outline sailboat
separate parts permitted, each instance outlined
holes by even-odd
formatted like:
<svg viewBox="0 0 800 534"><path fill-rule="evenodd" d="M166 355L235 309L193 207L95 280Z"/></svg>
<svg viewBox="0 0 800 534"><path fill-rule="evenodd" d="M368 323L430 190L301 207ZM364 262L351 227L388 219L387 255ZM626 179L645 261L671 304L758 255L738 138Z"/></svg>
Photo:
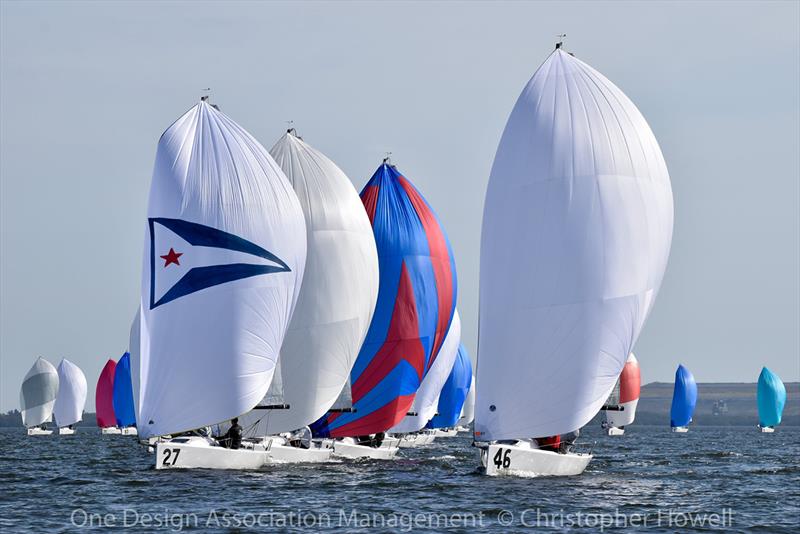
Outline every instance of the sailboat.
<svg viewBox="0 0 800 534"><path fill-rule="evenodd" d="M334 454L348 458L390 459L395 456L399 439L385 436L386 432L401 421L408 414L419 386L436 359L450 326L455 308L457 287L455 263L448 239L436 215L417 189L386 158L361 192L361 198L372 225L378 252L380 280L376 308L365 339L350 375L353 412L329 412L311 426L316 437L335 437Z"/></svg>
<svg viewBox="0 0 800 534"><path fill-rule="evenodd" d="M456 430L459 432L470 432L469 426L474 420L475 396L475 377L473 373L471 379L469 389L459 418L456 424Z"/></svg>
<svg viewBox="0 0 800 534"><path fill-rule="evenodd" d="M435 430L434 437L454 437L458 431L456 427L464 408L465 402L469 393L472 381L472 365L466 350L463 345L459 344L456 357L449 375L440 393L437 406L436 413L427 424L426 428Z"/></svg>
<svg viewBox="0 0 800 534"><path fill-rule="evenodd" d="M766 367L763 367L758 379L757 390L757 399L759 419L759 428L762 433L770 433L774 432L774 428L781 423L782 415L787 396L785 387L781 379Z"/></svg>
<svg viewBox="0 0 800 534"><path fill-rule="evenodd" d="M620 436L624 434L624 428L634 422L636 409L640 397L641 376L638 361L632 352L628 358L622 372L612 393L602 411L605 418L603 426L608 436Z"/></svg>
<svg viewBox="0 0 800 534"><path fill-rule="evenodd" d="M127 351L118 361L115 370L115 374L113 386L113 405L117 427L122 435L137 435L136 420L131 373L130 355Z"/></svg>
<svg viewBox="0 0 800 534"><path fill-rule="evenodd" d="M193 468L258 469L271 461L267 452L246 447L224 448L202 430L251 411L265 395L272 381L281 346L299 294L306 258L306 232L302 208L290 183L264 147L251 135L204 98L167 128L159 141L149 200L144 243L141 299L130 342L132 377L138 434L143 442L157 436L172 435L155 443L156 469Z"/></svg>
<svg viewBox="0 0 800 534"><path fill-rule="evenodd" d="M676 371L674 388L670 414L671 418L671 432L684 433L688 432L688 426L692 419L696 404L697 398L697 386L694 378L691 372L682 365L679 365Z"/></svg>
<svg viewBox="0 0 800 534"><path fill-rule="evenodd" d="M58 434L63 435L70 435L75 433L73 425L82 420L87 394L87 382L84 374L78 366L66 359L62 359L57 369L59 386L53 410L54 417L58 427Z"/></svg>
<svg viewBox="0 0 800 534"><path fill-rule="evenodd" d="M51 435L54 430L46 428L46 423L51 422L55 402L59 388L59 379L57 370L50 362L40 357L36 361L23 380L20 391L20 408L23 425L27 427L27 435Z"/></svg>
<svg viewBox="0 0 800 534"><path fill-rule="evenodd" d="M426 425L436 414L441 392L449 376L455 362L461 338L461 327L460 318L456 309L450 327L437 357L422 381L415 395L414 400L408 414L398 423L389 430L390 434L400 437L399 447L404 448L415 447L432 443L437 435L433 429L425 429Z"/></svg>
<svg viewBox="0 0 800 534"><path fill-rule="evenodd" d="M101 434L121 434L120 429L116 426L117 424L113 403L113 387L116 367L116 363L113 359L109 359L103 368L98 379L95 392L96 420L97 424L101 429Z"/></svg>
<svg viewBox="0 0 800 534"><path fill-rule="evenodd" d="M348 377L366 335L378 294L378 258L371 225L356 190L344 172L323 154L301 139L292 128L273 145L270 154L281 168L296 192L305 216L307 240L307 259L298 301L282 346L278 366L269 391L256 409L239 420L249 437L267 449L272 459L281 462L316 462L328 460L333 452L331 440L311 440L311 431L305 428L331 409L345 386L349 389Z"/></svg>
<svg viewBox="0 0 800 534"><path fill-rule="evenodd" d="M494 161L486 195L481 242L479 332L476 411L474 435L486 474L577 475L585 469L592 456L570 451L568 440L555 447L564 434L573 434L595 416L611 392L652 307L666 267L672 232L673 210L669 176L658 143L640 112L622 91L596 70L562 49L560 42L527 84L509 117Z"/></svg>

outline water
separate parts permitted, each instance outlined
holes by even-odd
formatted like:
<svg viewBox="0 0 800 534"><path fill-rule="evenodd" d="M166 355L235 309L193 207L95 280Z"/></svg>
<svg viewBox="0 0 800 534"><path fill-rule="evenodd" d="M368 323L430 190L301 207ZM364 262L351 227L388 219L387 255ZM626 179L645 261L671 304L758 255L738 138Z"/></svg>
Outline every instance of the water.
<svg viewBox="0 0 800 534"><path fill-rule="evenodd" d="M623 438L604 437L597 428L585 430L582 441L595 444L595 457L584 474L578 477L525 479L483 476L475 472L478 456L466 436L439 439L433 446L401 452L403 457L391 462L343 462L312 466L278 466L255 472L194 471L154 471L154 457L129 436L100 436L98 429L80 428L76 436L27 437L20 428L0 431L0 530L4 532L65 532L98 531L113 527L133 532L215 531L219 532L390 531L466 532L565 532L572 521L572 532L620 532L632 526L651 532L799 532L800 524L800 428L782 427L773 435L762 435L753 428L694 427L687 435L672 435L667 428L633 425ZM470 514L462 524L454 514Z"/></svg>

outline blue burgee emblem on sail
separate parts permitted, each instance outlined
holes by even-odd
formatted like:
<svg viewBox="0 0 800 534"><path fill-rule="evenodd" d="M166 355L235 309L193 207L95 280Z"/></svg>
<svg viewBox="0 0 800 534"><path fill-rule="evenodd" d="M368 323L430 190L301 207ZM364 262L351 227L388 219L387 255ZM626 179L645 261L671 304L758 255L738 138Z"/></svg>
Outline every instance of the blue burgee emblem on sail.
<svg viewBox="0 0 800 534"><path fill-rule="evenodd" d="M149 218L150 242L150 310L154 308L203 289L233 281L265 274L291 271L287 264L275 255L252 242L230 233L211 227L179 219L163 218Z"/></svg>

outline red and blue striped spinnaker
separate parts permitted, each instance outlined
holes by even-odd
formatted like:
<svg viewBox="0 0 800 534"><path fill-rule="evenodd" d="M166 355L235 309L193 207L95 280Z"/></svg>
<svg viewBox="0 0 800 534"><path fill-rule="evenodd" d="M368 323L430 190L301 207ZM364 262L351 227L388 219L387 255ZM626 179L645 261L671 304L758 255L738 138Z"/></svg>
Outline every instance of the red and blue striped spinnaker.
<svg viewBox="0 0 800 534"><path fill-rule="evenodd" d="M314 435L338 437L358 436L386 431L401 420L411 406L418 387L437 355L450 325L455 308L457 289L456 269L451 247L441 224L430 206L415 187L391 165L384 163L377 170L361 193L361 198L371 221L378 251L380 278L377 305L365 340L351 373L353 413L328 413L313 425Z"/></svg>

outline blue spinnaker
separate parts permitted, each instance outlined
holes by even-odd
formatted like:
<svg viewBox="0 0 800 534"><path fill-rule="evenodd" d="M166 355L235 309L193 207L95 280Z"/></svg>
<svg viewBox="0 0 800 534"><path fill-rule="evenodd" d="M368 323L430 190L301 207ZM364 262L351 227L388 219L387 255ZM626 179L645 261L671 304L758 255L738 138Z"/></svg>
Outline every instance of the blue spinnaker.
<svg viewBox="0 0 800 534"><path fill-rule="evenodd" d="M459 345L457 356L450 374L441 391L436 415L427 423L427 428L445 428L454 426L459 418L472 381L472 365L466 350L463 345Z"/></svg>
<svg viewBox="0 0 800 534"><path fill-rule="evenodd" d="M682 365L679 365L675 376L675 382L671 410L671 427L682 427L686 426L691 422L697 399L697 386L694 378L690 371Z"/></svg>
<svg viewBox="0 0 800 534"><path fill-rule="evenodd" d="M130 356L127 351L119 360L116 366L113 389L113 404L117 425L122 428L136 425L130 363Z"/></svg>
<svg viewBox="0 0 800 534"><path fill-rule="evenodd" d="M761 427L772 427L781 424L782 414L786 400L786 390L784 385L780 378L766 367L764 367L761 372L758 380L757 391L757 399L759 418L759 423Z"/></svg>

